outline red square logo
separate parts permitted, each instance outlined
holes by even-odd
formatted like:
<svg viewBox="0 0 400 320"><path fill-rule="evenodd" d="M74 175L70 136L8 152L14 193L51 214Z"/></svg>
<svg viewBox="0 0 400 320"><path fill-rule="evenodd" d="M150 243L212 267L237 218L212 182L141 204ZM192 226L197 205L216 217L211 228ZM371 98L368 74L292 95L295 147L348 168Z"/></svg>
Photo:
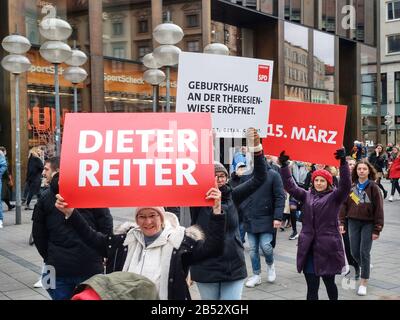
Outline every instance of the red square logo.
<svg viewBox="0 0 400 320"><path fill-rule="evenodd" d="M270 67L271 66L265 65L259 65L258 68L258 81L267 82L269 81Z"/></svg>

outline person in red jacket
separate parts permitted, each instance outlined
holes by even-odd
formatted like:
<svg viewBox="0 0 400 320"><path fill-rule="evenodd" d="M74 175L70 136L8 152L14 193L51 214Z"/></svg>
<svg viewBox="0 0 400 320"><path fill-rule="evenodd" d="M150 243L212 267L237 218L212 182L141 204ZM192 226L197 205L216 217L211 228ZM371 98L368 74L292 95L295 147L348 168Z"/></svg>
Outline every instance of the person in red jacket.
<svg viewBox="0 0 400 320"><path fill-rule="evenodd" d="M395 191L397 190L400 195L399 177L400 179L400 153L399 151L398 153L399 147L395 146L397 147L393 147L393 149L397 149L397 153L391 153L393 154L391 155L396 154L396 158L394 158L389 169L389 177L391 181L392 188L391 189L391 194L388 200L392 202L394 198Z"/></svg>

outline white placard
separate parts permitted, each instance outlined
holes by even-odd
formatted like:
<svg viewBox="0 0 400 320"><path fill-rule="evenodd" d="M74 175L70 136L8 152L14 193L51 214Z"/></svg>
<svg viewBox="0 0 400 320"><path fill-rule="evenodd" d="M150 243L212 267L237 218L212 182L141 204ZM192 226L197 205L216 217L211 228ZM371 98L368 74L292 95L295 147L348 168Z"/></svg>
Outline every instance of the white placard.
<svg viewBox="0 0 400 320"><path fill-rule="evenodd" d="M269 112L273 71L273 61L239 57L197 53L182 52L179 57L177 95L176 112L212 112L213 127L218 137L244 137L246 128L253 127L259 129L260 137L266 137Z"/></svg>

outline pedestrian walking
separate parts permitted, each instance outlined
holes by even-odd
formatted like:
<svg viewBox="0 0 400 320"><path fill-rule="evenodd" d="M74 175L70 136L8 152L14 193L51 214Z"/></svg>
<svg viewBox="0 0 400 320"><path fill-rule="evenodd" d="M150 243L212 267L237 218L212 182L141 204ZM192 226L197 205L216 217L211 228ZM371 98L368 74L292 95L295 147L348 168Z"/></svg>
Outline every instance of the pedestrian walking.
<svg viewBox="0 0 400 320"><path fill-rule="evenodd" d="M11 204L12 193L12 189L14 185L14 180L9 170L10 166L7 157L7 152L6 148L1 146L0 151L2 151L7 163L7 169L3 174L1 178L2 182L2 186L1 199L7 206L8 207L8 211L10 211L15 208L15 205Z"/></svg>
<svg viewBox="0 0 400 320"><path fill-rule="evenodd" d="M27 177L26 181L28 188L27 194L26 205L25 210L34 210L30 207L30 203L35 194L39 198L40 191L41 187L42 176L43 168L44 168L43 163L41 159L41 153L42 151L38 148L35 147L30 150L30 155L28 160Z"/></svg>
<svg viewBox="0 0 400 320"><path fill-rule="evenodd" d="M391 194L388 200L392 202L394 199L396 189L400 196L400 188L399 184L400 174L400 155L399 148L400 147L396 146L392 148L392 162L390 163L388 176L391 182Z"/></svg>
<svg viewBox="0 0 400 320"><path fill-rule="evenodd" d="M374 152L369 155L368 160L373 166L375 169L377 173L377 178L376 183L381 190L382 190L384 199L387 197L388 192L384 188L381 183L381 180L383 176L383 172L386 165L387 159L385 153L381 144L377 144L375 149Z"/></svg>
<svg viewBox="0 0 400 320"><path fill-rule="evenodd" d="M7 162L5 157L3 153L4 152L0 150L0 178L7 170ZM0 201L0 229L3 228L3 213L2 204ZM2 192L2 179L0 179L0 195Z"/></svg>
<svg viewBox="0 0 400 320"><path fill-rule="evenodd" d="M366 159L357 162L352 174L352 179L353 185L350 194L341 209L340 218L340 229L341 233L346 232L345 227L345 218L348 217L348 228L351 250L351 254L360 266L361 270L361 279L357 294L364 296L367 294L367 285L370 274L370 253L373 241L378 239L384 225L383 200L379 188L375 182L376 178L376 172L374 168Z"/></svg>
<svg viewBox="0 0 400 320"><path fill-rule="evenodd" d="M302 229L298 239L297 262L297 269L299 273L303 271L307 284L307 300L318 300L318 293L321 277L326 287L329 299L334 300L338 300L338 291L335 282L335 275L342 273L345 266L345 260L341 234L340 235L338 221L340 208L343 202L348 196L351 186L350 173L346 160L345 149L340 149L335 152L335 157L340 160L340 180L338 188L333 187L333 179L331 174L327 171L323 169L314 171L312 175L312 182L313 186L309 192L296 185L288 167L289 156L282 151L279 160L282 166L281 170L281 174L286 191L294 197L303 202L303 210Z"/></svg>

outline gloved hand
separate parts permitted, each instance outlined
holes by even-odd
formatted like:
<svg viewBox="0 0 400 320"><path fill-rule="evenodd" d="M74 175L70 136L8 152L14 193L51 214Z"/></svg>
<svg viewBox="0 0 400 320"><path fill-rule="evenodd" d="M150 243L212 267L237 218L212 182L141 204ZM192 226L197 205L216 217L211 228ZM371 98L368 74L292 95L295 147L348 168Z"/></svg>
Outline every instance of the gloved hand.
<svg viewBox="0 0 400 320"><path fill-rule="evenodd" d="M342 164L346 163L346 152L344 146L343 148L336 150L336 152L334 154L336 159L340 160L340 164Z"/></svg>
<svg viewBox="0 0 400 320"><path fill-rule="evenodd" d="M283 151L280 153L280 157L279 155L278 160L282 168L288 166L290 158L289 156L285 154L285 151Z"/></svg>

